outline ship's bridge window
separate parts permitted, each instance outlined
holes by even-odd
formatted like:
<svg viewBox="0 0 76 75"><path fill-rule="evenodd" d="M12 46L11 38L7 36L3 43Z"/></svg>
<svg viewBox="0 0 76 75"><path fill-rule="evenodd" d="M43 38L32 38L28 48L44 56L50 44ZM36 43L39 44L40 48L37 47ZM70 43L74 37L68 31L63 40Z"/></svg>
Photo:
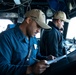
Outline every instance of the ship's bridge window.
<svg viewBox="0 0 76 75"><path fill-rule="evenodd" d="M68 27L66 38L67 39L71 39L75 38L76 40L76 17L75 17L71 19L70 20Z"/></svg>
<svg viewBox="0 0 76 75"><path fill-rule="evenodd" d="M13 23L11 20L7 19L0 19L0 34L1 32L6 30L8 25L10 24L14 24Z"/></svg>
<svg viewBox="0 0 76 75"><path fill-rule="evenodd" d="M12 25L13 23L11 20L7 19L0 19L0 34L1 32L6 30L9 24ZM40 32L36 34L36 38L40 38Z"/></svg>
<svg viewBox="0 0 76 75"><path fill-rule="evenodd" d="M66 46L65 46L68 51L67 50L67 54L74 51L75 49L76 51L76 17L72 17L74 18L71 18L69 23L68 26L66 37L67 41L65 42Z"/></svg>

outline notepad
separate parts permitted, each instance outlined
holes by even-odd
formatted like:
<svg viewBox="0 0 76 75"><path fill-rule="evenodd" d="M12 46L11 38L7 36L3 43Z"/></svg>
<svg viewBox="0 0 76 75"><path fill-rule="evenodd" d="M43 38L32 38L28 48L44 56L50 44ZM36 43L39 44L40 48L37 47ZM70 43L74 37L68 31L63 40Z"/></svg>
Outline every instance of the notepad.
<svg viewBox="0 0 76 75"><path fill-rule="evenodd" d="M67 57L67 55L63 55L63 56L58 57L53 60L49 60L48 62L46 59L45 63L47 64L50 64L55 63L60 60Z"/></svg>

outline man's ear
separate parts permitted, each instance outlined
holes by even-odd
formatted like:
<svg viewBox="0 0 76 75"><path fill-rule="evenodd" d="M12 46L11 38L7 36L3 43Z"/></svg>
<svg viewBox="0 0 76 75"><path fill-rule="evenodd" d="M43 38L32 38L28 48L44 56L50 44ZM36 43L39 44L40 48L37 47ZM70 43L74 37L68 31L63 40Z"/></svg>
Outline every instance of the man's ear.
<svg viewBox="0 0 76 75"><path fill-rule="evenodd" d="M32 20L29 16L26 20L27 24L29 24Z"/></svg>

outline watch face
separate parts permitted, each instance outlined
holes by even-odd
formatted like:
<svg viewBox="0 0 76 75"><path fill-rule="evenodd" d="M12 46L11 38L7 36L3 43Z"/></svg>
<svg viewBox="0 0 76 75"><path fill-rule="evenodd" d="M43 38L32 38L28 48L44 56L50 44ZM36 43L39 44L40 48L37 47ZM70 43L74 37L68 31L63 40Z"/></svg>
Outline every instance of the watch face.
<svg viewBox="0 0 76 75"><path fill-rule="evenodd" d="M51 17L53 14L52 10L51 9L47 9L46 13L47 17Z"/></svg>

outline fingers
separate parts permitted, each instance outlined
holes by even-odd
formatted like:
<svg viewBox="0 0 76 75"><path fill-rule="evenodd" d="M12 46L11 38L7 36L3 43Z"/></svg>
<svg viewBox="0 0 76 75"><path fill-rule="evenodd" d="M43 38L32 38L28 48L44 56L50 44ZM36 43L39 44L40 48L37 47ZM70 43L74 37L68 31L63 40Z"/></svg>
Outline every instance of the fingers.
<svg viewBox="0 0 76 75"><path fill-rule="evenodd" d="M56 58L56 57L52 55L48 55L50 56L47 56L47 60L52 60Z"/></svg>
<svg viewBox="0 0 76 75"><path fill-rule="evenodd" d="M42 60L38 62L34 65L33 70L33 72L36 74L40 74L44 72L46 69L47 67L48 69L49 65L46 65L44 60Z"/></svg>
<svg viewBox="0 0 76 75"><path fill-rule="evenodd" d="M39 70L39 74L43 73L46 69L47 68L40 68Z"/></svg>
<svg viewBox="0 0 76 75"><path fill-rule="evenodd" d="M47 67L47 65L40 65L39 68L38 72L39 70L39 74L43 73L46 69Z"/></svg>
<svg viewBox="0 0 76 75"><path fill-rule="evenodd" d="M52 55L49 55L53 58L51 59L55 59L56 57Z"/></svg>

